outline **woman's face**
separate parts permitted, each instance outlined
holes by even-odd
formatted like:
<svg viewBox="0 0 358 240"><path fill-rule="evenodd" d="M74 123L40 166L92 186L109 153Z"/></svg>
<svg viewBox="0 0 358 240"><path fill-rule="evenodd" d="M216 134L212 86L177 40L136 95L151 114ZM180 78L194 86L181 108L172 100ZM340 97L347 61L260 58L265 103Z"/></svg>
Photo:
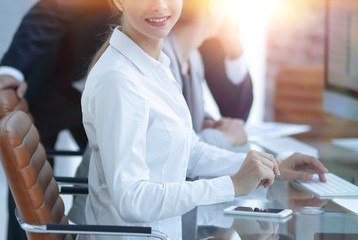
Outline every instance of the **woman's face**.
<svg viewBox="0 0 358 240"><path fill-rule="evenodd" d="M177 21L180 15L182 6L182 0L115 0L116 5L123 13L123 27L122 31L130 37L135 42L143 41L160 40L167 36L169 32Z"/></svg>

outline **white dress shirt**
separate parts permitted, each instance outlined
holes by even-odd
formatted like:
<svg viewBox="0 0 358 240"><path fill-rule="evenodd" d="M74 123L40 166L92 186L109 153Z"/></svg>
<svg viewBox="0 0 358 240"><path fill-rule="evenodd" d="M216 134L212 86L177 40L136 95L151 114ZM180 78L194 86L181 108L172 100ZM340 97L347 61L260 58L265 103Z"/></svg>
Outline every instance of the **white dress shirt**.
<svg viewBox="0 0 358 240"><path fill-rule="evenodd" d="M241 56L235 59L231 59L227 58L225 60L225 71L229 79L233 84L237 85L243 82L245 79L248 73L248 69L246 57L245 52L241 55Z"/></svg>
<svg viewBox="0 0 358 240"><path fill-rule="evenodd" d="M83 121L92 151L89 173L89 193L86 204L86 224L138 226L149 226L166 234L172 239L181 239L181 215L197 206L234 200L234 191L232 182L229 176L235 173L240 167L244 159L244 154L229 152L200 142L192 129L191 117L180 88L170 72L168 59L162 52L160 61L154 60L118 29L114 29L109 46L89 74L82 97ZM222 176L208 180L185 182L186 176L194 177L199 176ZM80 236L79 239L136 239L98 236Z"/></svg>
<svg viewBox="0 0 358 240"><path fill-rule="evenodd" d="M23 82L24 80L24 76L22 72L17 69L10 66L0 66L0 75L8 75L18 80L19 81Z"/></svg>

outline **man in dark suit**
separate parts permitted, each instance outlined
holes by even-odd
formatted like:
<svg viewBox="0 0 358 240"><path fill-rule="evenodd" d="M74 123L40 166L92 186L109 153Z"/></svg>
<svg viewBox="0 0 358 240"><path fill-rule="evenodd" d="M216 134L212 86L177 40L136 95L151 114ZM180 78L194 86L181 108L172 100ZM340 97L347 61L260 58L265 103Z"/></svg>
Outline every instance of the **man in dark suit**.
<svg viewBox="0 0 358 240"><path fill-rule="evenodd" d="M73 82L85 78L87 65L104 37L99 35L108 29L108 16L109 8L107 4L99 4L97 0L85 1L81 0L71 5L67 2L73 1L51 0L44 0L39 2L27 13L14 37L10 47L1 61L1 66L7 66L17 69L22 73L27 84L26 98L30 106L30 110L40 131L42 142L48 147L53 147L59 131L68 128L81 148L84 148L87 142L81 121L80 100L80 92L72 86ZM24 92L23 83L19 83L20 91Z"/></svg>

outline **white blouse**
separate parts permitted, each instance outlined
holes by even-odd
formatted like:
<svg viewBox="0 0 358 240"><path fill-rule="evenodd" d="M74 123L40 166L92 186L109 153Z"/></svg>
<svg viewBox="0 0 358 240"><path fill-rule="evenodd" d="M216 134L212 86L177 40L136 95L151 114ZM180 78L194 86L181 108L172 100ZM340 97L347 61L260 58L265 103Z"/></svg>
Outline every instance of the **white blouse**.
<svg viewBox="0 0 358 240"><path fill-rule="evenodd" d="M181 215L198 206L234 200L233 184L229 176L235 173L243 162L245 155L222 150L199 141L192 129L191 117L180 88L170 72L168 59L162 52L160 61L155 61L117 28L111 37L109 46L92 70L87 80L82 98L83 121L92 151L89 173L89 193L86 204L86 224L149 226L168 235L173 239L181 239ZM192 178L198 176L222 176L208 180L185 181L187 176ZM80 239L135 239L98 236L81 236Z"/></svg>

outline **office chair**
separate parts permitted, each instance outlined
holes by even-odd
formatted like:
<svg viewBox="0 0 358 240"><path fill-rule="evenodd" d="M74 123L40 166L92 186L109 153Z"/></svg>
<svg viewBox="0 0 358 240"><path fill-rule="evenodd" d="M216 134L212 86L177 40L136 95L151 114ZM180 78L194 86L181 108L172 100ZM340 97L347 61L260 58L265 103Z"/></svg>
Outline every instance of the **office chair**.
<svg viewBox="0 0 358 240"><path fill-rule="evenodd" d="M29 107L26 99L20 99L16 93L15 89L0 89L0 120L8 114L14 111L22 111L29 115L33 123L34 122L29 111ZM50 149L46 149L47 157L66 156L68 157L73 156L82 156L84 152L83 150L77 151L58 150ZM57 182L72 184L87 184L88 180L85 178L77 178L57 176L55 178ZM83 195L89 191L85 188L80 187L76 188L68 187L63 187L63 193L73 194L79 192Z"/></svg>
<svg viewBox="0 0 358 240"><path fill-rule="evenodd" d="M1 119L8 114L13 111L19 110L31 115L29 111L29 107L27 102L25 98L21 99L19 98L14 89L0 89L0 119ZM84 152L84 150L74 151L62 150L46 149L46 152L48 157L64 156L82 156Z"/></svg>
<svg viewBox="0 0 358 240"><path fill-rule="evenodd" d="M73 239L72 234L87 234L110 235L130 236L151 237L161 239L168 239L168 237L161 233L153 230L149 227L140 227L92 225L69 225L67 217L64 213L64 204L59 194L58 186L56 181L52 176L52 169L46 158L46 153L39 139L39 135L29 116L21 111L15 111L4 117L0 122L0 157L6 177L15 201L17 208L15 213L18 219L20 226L25 230L29 240L43 240L62 239L69 240Z"/></svg>

